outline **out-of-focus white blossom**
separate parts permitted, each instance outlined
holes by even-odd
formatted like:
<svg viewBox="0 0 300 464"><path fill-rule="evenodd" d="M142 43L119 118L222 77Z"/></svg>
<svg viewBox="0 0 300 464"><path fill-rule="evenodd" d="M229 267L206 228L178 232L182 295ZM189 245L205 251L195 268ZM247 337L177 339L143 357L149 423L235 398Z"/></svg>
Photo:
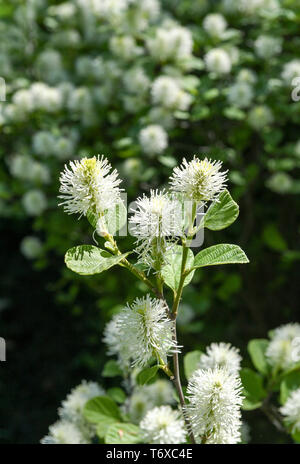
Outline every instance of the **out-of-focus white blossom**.
<svg viewBox="0 0 300 464"><path fill-rule="evenodd" d="M237 81L249 84L255 84L257 80L257 77L254 71L251 70L246 68L244 68L240 70L237 76Z"/></svg>
<svg viewBox="0 0 300 464"><path fill-rule="evenodd" d="M199 368L204 369L213 369L218 367L220 368L224 367L232 374L238 374L240 369L241 357L239 354L239 350L229 344L223 343L212 343L206 350L206 354L202 353L200 357Z"/></svg>
<svg viewBox="0 0 300 464"><path fill-rule="evenodd" d="M230 104L239 108L243 108L248 107L251 103L253 99L254 95L253 90L251 86L245 82L242 82L238 81L230 87L229 87L227 95L228 100Z"/></svg>
<svg viewBox="0 0 300 464"><path fill-rule="evenodd" d="M222 37L223 34L227 27L227 23L226 20L223 15L222 15L218 13L211 13L213 14L209 14L204 18L203 23L203 27L208 34L213 37L218 37L218 38Z"/></svg>
<svg viewBox="0 0 300 464"><path fill-rule="evenodd" d="M269 125L273 122L274 118L272 112L268 106L264 105L258 105L254 107L253 107L249 113L248 116L248 122L250 126L256 130L259 130Z"/></svg>
<svg viewBox="0 0 300 464"><path fill-rule="evenodd" d="M143 68L139 67L134 67L136 68L131 69L127 72L125 74L123 78L124 85L127 91L133 94L137 94L139 95L143 94L149 89L150 85L150 81L145 72Z"/></svg>
<svg viewBox="0 0 300 464"><path fill-rule="evenodd" d="M184 422L178 410L174 410L169 406L160 406L149 411L141 422L140 426L143 436L145 442L149 444L180 444L185 442L186 438L186 432L184 426Z"/></svg>
<svg viewBox="0 0 300 464"><path fill-rule="evenodd" d="M66 420L71 422L75 424L80 428L82 428L88 431L89 427L84 418L83 414L83 410L85 405L87 401L95 397L103 395L105 393L102 387L101 387L95 382L88 382L84 380L81 383L71 390L66 399L62 401L62 405L59 409L59 415L62 420Z"/></svg>
<svg viewBox="0 0 300 464"><path fill-rule="evenodd" d="M283 369L287 369L295 364L295 363L300 361L300 324L296 323L289 323L291 324L284 325L275 329L271 336L271 340L267 348L266 352L266 356L270 365L276 368Z"/></svg>
<svg viewBox="0 0 300 464"><path fill-rule="evenodd" d="M151 55L157 60L161 62L173 61L178 62L189 59L192 55L193 43L192 36L189 30L183 27L177 25L173 25L169 27L162 27L157 29L154 37L147 40L147 45Z"/></svg>
<svg viewBox="0 0 300 464"><path fill-rule="evenodd" d="M151 91L152 99L153 103L168 108L175 110L187 110L191 103L192 99L190 95L186 92L181 89L177 79L167 76L159 76L153 83Z"/></svg>
<svg viewBox="0 0 300 464"><path fill-rule="evenodd" d="M126 306L119 315L117 322L124 345L123 355L124 359L131 360L131 365L142 367L147 365L154 356L158 362L167 361L167 356L179 350L178 347L172 336L172 323L166 314L166 310L165 303L161 300L153 299L148 295L145 297L136 299L131 306Z"/></svg>
<svg viewBox="0 0 300 464"><path fill-rule="evenodd" d="M114 55L118 57L127 61L133 60L142 53L142 48L138 46L133 36L126 36L113 36L110 41L110 49Z"/></svg>
<svg viewBox="0 0 300 464"><path fill-rule="evenodd" d="M211 161L206 158L201 160L195 156L189 163L184 157L181 166L174 168L173 173L170 179L171 190L178 192L183 195L184 198L198 202L214 200L218 196L220 192L224 190L226 186L227 176L227 171L220 171L222 167L222 161Z"/></svg>
<svg viewBox="0 0 300 464"><path fill-rule="evenodd" d="M20 245L20 249L23 255L28 259L34 259L40 256L43 248L42 243L38 237L32 236L28 236L24 237Z"/></svg>
<svg viewBox="0 0 300 464"><path fill-rule="evenodd" d="M255 50L258 56L265 59L268 59L272 57L281 53L282 46L282 42L281 38L278 38L270 36L264 35L262 35L258 37L254 43Z"/></svg>
<svg viewBox="0 0 300 464"><path fill-rule="evenodd" d="M241 382L238 376L231 374L226 368L217 368L205 370L199 369L194 372L188 384L187 391L189 402L187 410L195 437L201 442L208 444L234 444L240 442L241 411L240 411L243 399L241 392L242 388Z"/></svg>
<svg viewBox="0 0 300 464"><path fill-rule="evenodd" d="M83 435L76 425L70 422L66 421L58 421L49 427L49 434L42 439L41 442L43 444L87 444L90 442Z"/></svg>
<svg viewBox="0 0 300 464"><path fill-rule="evenodd" d="M288 173L279 171L273 174L268 178L266 182L266 186L271 190L279 194L285 194L291 191L291 190L293 186L293 179Z"/></svg>
<svg viewBox="0 0 300 464"><path fill-rule="evenodd" d="M167 133L164 128L158 125L149 125L140 131L139 136L139 141L144 152L151 155L155 154L159 154L163 152L167 148L168 144L168 137Z"/></svg>
<svg viewBox="0 0 300 464"><path fill-rule="evenodd" d="M37 216L43 213L44 211L47 207L47 202L46 198L44 194L41 190L30 190L25 193L25 194L22 199L22 203L25 210L30 216Z"/></svg>
<svg viewBox="0 0 300 464"><path fill-rule="evenodd" d="M232 64L231 59L228 52L223 49L219 48L210 49L206 54L204 58L208 71L213 72L217 74L228 74L231 70Z"/></svg>
<svg viewBox="0 0 300 464"><path fill-rule="evenodd" d="M280 409L281 414L284 416L284 420L287 426L291 429L292 433L300 433L300 387L291 393L285 403Z"/></svg>

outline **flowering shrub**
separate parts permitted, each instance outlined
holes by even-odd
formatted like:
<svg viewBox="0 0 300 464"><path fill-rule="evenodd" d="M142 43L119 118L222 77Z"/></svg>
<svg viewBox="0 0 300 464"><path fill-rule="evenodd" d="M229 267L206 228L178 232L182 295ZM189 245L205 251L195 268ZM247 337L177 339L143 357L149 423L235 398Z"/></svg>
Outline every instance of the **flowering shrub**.
<svg viewBox="0 0 300 464"><path fill-rule="evenodd" d="M117 336L119 326L129 323L135 327L141 311L155 323L163 323L152 333L155 341L163 333L172 357L180 348L174 346L164 308L156 294L143 296L145 281L121 286L122 267L98 280L79 279L59 265L67 247L86 242L90 231L87 221L73 223L69 216L58 213L55 200L59 175L65 162L73 161L62 175L61 200L68 211L88 216L97 241L116 232L104 208L122 208L118 202L124 188L132 199L144 191L128 223L136 241L137 268L147 276L167 265L163 259L181 261L175 251L184 236L178 192L191 199L198 187L196 152L205 168L205 153L226 164L234 198L241 204L241 220L228 231L220 232L220 241L240 243L251 257L250 271L232 266L225 270L218 267L214 273L201 269L185 278L187 283L193 276L193 285L189 286L177 322L185 341L198 347L209 346L198 368L213 367L215 361L224 355L232 374L239 372L239 355L225 344L209 345L214 340L232 341L241 347L245 337L262 336L271 327L294 320L297 301L291 288L297 286L298 224L293 212L298 209L300 143L298 135L299 109L297 82L300 72L298 25L300 12L298 2L291 0L221 0L217 2L181 0L77 0L64 2L51 0L10 0L0 5L1 48L0 52L1 78L5 79L6 100L0 102L0 125L2 137L2 152L0 170L0 213L6 225L5 239L11 235L17 238L14 248L19 248L24 257L34 262L35 269L56 269L47 288L58 302L79 315L85 309L86 301L78 302L83 286L101 311L94 318L103 325L113 315L105 334L109 353L116 356L123 369L128 369L133 361L129 352L121 350ZM278 426L277 409L275 417L265 399L275 394L289 369L295 366L288 349L285 356L275 335L264 355L269 369L255 373L255 382L261 382L269 395L258 397L249 393L245 400L256 399L250 404L259 404ZM202 183L200 201L216 201L224 183L218 163L214 161L207 189ZM136 362L136 370L151 358L151 346L147 345ZM107 298L118 293L119 300L130 301L122 313L123 323L117 318L117 298ZM109 153L108 160L93 158L82 164L88 153ZM123 402L129 405L136 385L133 379ZM281 360L270 386L266 388L273 364ZM294 422L287 418L283 426L296 436ZM118 175L109 169L109 162L117 167L125 181L120 185ZM207 227L206 238L209 245L214 246L214 233ZM169 171L174 168L169 190L164 184ZM145 338L145 333L137 332L134 344ZM180 423L181 418L164 409L169 417ZM74 429L64 417L63 421L72 436ZM131 240L126 238L123 247L131 249ZM85 175L91 175L91 184L85 185ZM8 281L15 280L16 265ZM164 401L152 408L171 405ZM214 306L221 309L216 320ZM187 160L179 166L183 152ZM149 423L161 415L156 411ZM105 252L115 253L112 244ZM192 262L192 255L188 252L187 263ZM0 304L9 305L8 296ZM137 421L130 420L136 427L143 418ZM223 193L224 205L229 198ZM154 222L160 214L162 221Z"/></svg>
<svg viewBox="0 0 300 464"><path fill-rule="evenodd" d="M85 382L72 391L59 409L60 421L51 426L42 443L88 443L92 438L109 443L140 443L177 444L189 442L207 444L234 444L243 442L241 409L250 410L260 408L277 428L289 431L297 442L300 436L298 399L300 388L299 362L300 340L300 324L289 324L273 331L270 335L271 340L251 340L248 349L257 372L249 368L242 368L239 350L226 343L212 343L204 353L196 351L186 354L184 360L185 374L188 384L184 395L179 365L179 356L182 350L177 338L177 321L184 287L190 283L196 270L203 267L234 263L241 264L249 262L246 255L238 245L221 244L202 249L197 255L193 253L193 237L203 228L219 230L233 224L238 214L238 206L225 188L227 177L221 163L195 157L189 163L184 159L182 165L174 168L170 181L170 190L152 192L137 202L130 219L134 226L137 246L131 251L121 252L118 244L117 233L122 224L112 230L110 220L112 210L119 218L122 204L118 175L103 157L91 157L66 166L61 178L62 205L67 213L85 215L102 241L102 246L80 245L67 251L65 259L66 265L73 271L81 275L96 275L118 265L133 273L152 292L126 306L106 325L103 339L107 346L109 355L116 355L118 362L106 364L111 375L122 375L124 389L114 388L106 393L97 384ZM280 409L273 404L273 394L280 389L280 401L283 405ZM173 383L175 390L164 380L158 380L159 371L163 372ZM134 252L139 259L134 263L128 259Z"/></svg>

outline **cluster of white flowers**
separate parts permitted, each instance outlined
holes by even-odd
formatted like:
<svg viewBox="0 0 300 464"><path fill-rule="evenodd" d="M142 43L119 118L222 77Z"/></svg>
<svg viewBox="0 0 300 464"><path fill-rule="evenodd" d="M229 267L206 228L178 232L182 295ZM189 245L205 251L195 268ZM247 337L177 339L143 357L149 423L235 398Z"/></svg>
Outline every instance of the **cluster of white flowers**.
<svg viewBox="0 0 300 464"><path fill-rule="evenodd" d="M50 181L50 172L47 166L27 155L14 155L10 160L9 168L12 175L17 178L34 183L43 184L48 184Z"/></svg>
<svg viewBox="0 0 300 464"><path fill-rule="evenodd" d="M163 152L167 148L168 144L168 137L167 133L163 127L158 125L149 125L140 131L139 138L140 143L143 151L150 155L159 154Z"/></svg>
<svg viewBox="0 0 300 464"><path fill-rule="evenodd" d="M187 389L187 394L189 399L189 403L187 409L194 434L200 442L208 444L234 444L240 442L241 414L240 410L243 399L241 382L238 376L230 373L224 368L216 368L214 369L199 369L195 371L190 380Z"/></svg>
<svg viewBox="0 0 300 464"><path fill-rule="evenodd" d="M221 75L230 73L232 66L232 60L230 54L225 49L219 48L213 48L207 52L204 58L206 65L208 71Z"/></svg>
<svg viewBox="0 0 300 464"><path fill-rule="evenodd" d="M213 37L221 38L223 34L227 27L227 23L225 18L224 17L224 16L218 13L211 13L213 14L209 14L204 18L203 23L203 27L208 34Z"/></svg>
<svg viewBox="0 0 300 464"><path fill-rule="evenodd" d="M274 13L275 11L279 9L279 4L278 0L238 0L240 1L234 0L223 0L223 7L226 11L231 13L234 12L238 12L242 14L251 15L261 15L268 14L268 12Z"/></svg>
<svg viewBox="0 0 300 464"><path fill-rule="evenodd" d="M27 236L22 239L20 246L21 251L24 256L28 259L34 259L40 256L42 252L43 248L43 247L42 243L38 237L32 236Z"/></svg>
<svg viewBox="0 0 300 464"><path fill-rule="evenodd" d="M268 360L270 365L276 368L281 369L287 369L294 365L295 363L300 361L300 324L296 323L289 323L291 324L284 325L274 330L271 335L271 340L267 348L266 352L266 356Z"/></svg>
<svg viewBox="0 0 300 464"><path fill-rule="evenodd" d="M61 419L49 427L49 434L41 440L41 444L88 444L95 433L93 426L86 421L83 415L83 410L86 402L94 397L104 395L104 389L95 382L86 382L84 379L78 386L74 388L64 401L58 411L60 418Z"/></svg>
<svg viewBox="0 0 300 464"><path fill-rule="evenodd" d="M34 190L30 190L26 192L22 198L22 203L25 210L29 216L38 216L42 214L45 210L47 207L47 200L44 194L41 190L36 189Z"/></svg>
<svg viewBox="0 0 300 464"><path fill-rule="evenodd" d="M237 107L242 108L250 107L249 106L253 100L254 94L253 89L251 85L246 82L238 81L230 87L228 89L227 97L230 104Z"/></svg>
<svg viewBox="0 0 300 464"><path fill-rule="evenodd" d="M208 369L223 368L227 369L229 373L237 375L241 367L240 364L242 359L237 348L225 343L212 343L206 350L206 354L201 354L198 368L203 369Z"/></svg>
<svg viewBox="0 0 300 464"><path fill-rule="evenodd" d="M256 40L254 44L255 50L258 56L264 59L268 59L272 57L281 53L282 46L282 42L281 38L278 38L270 36L264 35L260 35Z"/></svg>
<svg viewBox="0 0 300 464"><path fill-rule="evenodd" d="M179 65L186 60L190 59L192 55L193 43L192 36L189 30L176 24L168 24L167 22L162 24L162 27L158 28L157 29L154 37L147 40L147 45L151 55L154 59L163 63L169 61L177 62Z"/></svg>
<svg viewBox="0 0 300 464"><path fill-rule="evenodd" d="M250 126L254 129L258 131L263 128L269 125L273 122L274 118L272 112L268 106L264 105L258 105L253 107L250 111L248 115L248 122Z"/></svg>
<svg viewBox="0 0 300 464"><path fill-rule="evenodd" d="M300 433L300 387L292 392L289 396L287 400L284 404L280 409L281 414L283 415L286 425L291 429L292 433Z"/></svg>
<svg viewBox="0 0 300 464"><path fill-rule="evenodd" d="M42 157L55 156L60 160L65 160L69 159L74 156L75 148L75 140L74 136L72 137L73 134L68 134L68 136L52 134L51 132L45 131L40 131L34 134L32 144L33 150L37 155L41 155Z"/></svg>
<svg viewBox="0 0 300 464"><path fill-rule="evenodd" d="M61 92L58 88L49 86L43 82L36 82L31 85L29 89L20 89L12 96L12 104L8 106L5 113L10 120L15 115L17 119L24 119L27 113L40 110L41 111L52 113L56 112L61 109L63 101Z"/></svg>
<svg viewBox="0 0 300 464"><path fill-rule="evenodd" d="M171 189L172 190L181 194L186 199L192 200L196 202L214 201L221 191L225 189L227 178L227 171L225 172L220 171L222 167L222 161L212 161L207 159L201 160L195 156L192 161L188 162L185 158L180 166L174 168L173 173L170 179Z"/></svg>
<svg viewBox="0 0 300 464"><path fill-rule="evenodd" d="M123 359L131 362L131 366L135 366L142 367L147 365L152 358L156 358L159 363L167 361L167 356L179 351L177 344L173 339L172 328L172 323L167 316L165 303L161 300L153 299L148 295L145 297L136 299L131 306L127 305L120 313L117 320L117 324L122 342L123 353L122 354Z"/></svg>
<svg viewBox="0 0 300 464"><path fill-rule="evenodd" d="M116 170L112 171L111 166L105 157L95 157L89 158L84 158L80 160L71 161L62 173L60 179L60 198L63 200L61 204L66 212L70 214L77 213L81 215L86 215L89 210L95 213L97 217L101 217L105 211L114 207L120 200L120 188L118 187L121 181Z"/></svg>
<svg viewBox="0 0 300 464"><path fill-rule="evenodd" d="M130 420L134 423L138 424L144 417L147 412L157 406L172 404L175 402L174 391L170 381L159 379L152 384L143 386L136 386L133 391L133 392L126 402L125 407L125 412L129 414Z"/></svg>
<svg viewBox="0 0 300 464"><path fill-rule="evenodd" d="M192 96L183 90L182 91L181 85L178 79L166 75L158 77L152 84L151 91L152 101L154 105L159 105L167 109L172 110L180 110L184 111L188 109L192 102Z"/></svg>
<svg viewBox="0 0 300 464"><path fill-rule="evenodd" d="M300 77L300 60L298 59L294 59L284 65L281 76L286 85L291 85L294 78L299 77Z"/></svg>
<svg viewBox="0 0 300 464"><path fill-rule="evenodd" d="M184 422L180 415L179 411L174 410L169 406L160 406L149 411L141 422L140 426L143 436L145 442L153 444L180 444L186 442L186 432L184 426Z"/></svg>

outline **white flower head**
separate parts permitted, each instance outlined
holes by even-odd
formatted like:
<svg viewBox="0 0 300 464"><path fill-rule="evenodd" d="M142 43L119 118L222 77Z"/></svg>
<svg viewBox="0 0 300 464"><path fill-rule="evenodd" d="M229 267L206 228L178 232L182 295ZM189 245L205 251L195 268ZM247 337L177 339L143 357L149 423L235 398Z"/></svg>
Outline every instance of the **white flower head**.
<svg viewBox="0 0 300 464"><path fill-rule="evenodd" d="M61 419L69 421L75 423L79 426L86 422L83 416L83 410L85 405L87 401L97 396L104 395L104 389L95 382L88 382L84 379L81 383L71 390L66 399L62 402L62 406L59 410L59 414Z"/></svg>
<svg viewBox="0 0 300 464"><path fill-rule="evenodd" d="M43 247L42 243L38 237L30 236L25 236L20 244L20 248L23 255L28 259L34 259L38 257L42 254Z"/></svg>
<svg viewBox="0 0 300 464"><path fill-rule="evenodd" d="M157 60L162 62L171 61L180 61L188 59L192 54L193 44L192 35L188 29L177 25L173 25L170 27L165 27L157 28L154 38L148 38L147 45L151 55Z"/></svg>
<svg viewBox="0 0 300 464"><path fill-rule="evenodd" d="M152 100L154 104L162 106L165 108L176 110L180 110L184 111L191 105L192 99L190 95L186 92L182 90L177 79L169 76L160 76L153 82L151 90Z"/></svg>
<svg viewBox="0 0 300 464"><path fill-rule="evenodd" d="M61 195L59 196L63 201L59 204L63 206L65 211L70 214L77 213L81 215L86 215L89 210L93 211L97 216L103 215L105 211L114 207L120 200L120 192L119 185L121 181L118 177L118 172L112 169L110 164L106 158L93 156L92 158L84 158L80 160L70 161L69 168L66 164L65 169L61 174L60 179L60 191Z"/></svg>
<svg viewBox="0 0 300 464"><path fill-rule="evenodd" d="M185 442L186 438L186 434L184 426L184 422L178 410L174 410L169 406L159 406L161 407L156 407L148 412L140 424L144 440L149 444L180 444Z"/></svg>
<svg viewBox="0 0 300 464"><path fill-rule="evenodd" d="M201 354L200 358L200 362L198 367L202 369L211 369L224 367L232 374L238 374L240 369L241 357L239 354L239 350L229 344L223 343L212 343L206 350L206 354Z"/></svg>
<svg viewBox="0 0 300 464"><path fill-rule="evenodd" d="M116 355L118 359L118 363L122 370L126 370L129 365L128 357L124 356L126 352L126 346L124 345L124 341L121 333L119 323L120 314L116 314L106 325L104 330L104 334L103 341L107 347L107 354L110 356L114 356Z"/></svg>
<svg viewBox="0 0 300 464"><path fill-rule="evenodd" d="M237 81L237 82L230 87L229 86L227 97L230 104L239 108L243 108L248 107L251 103L253 99L254 94L253 91L252 86L245 82Z"/></svg>
<svg viewBox="0 0 300 464"><path fill-rule="evenodd" d="M265 105L258 105L254 107L253 107L249 113L248 116L248 124L256 130L259 130L271 124L274 120L273 114L269 107Z"/></svg>
<svg viewBox="0 0 300 464"><path fill-rule="evenodd" d="M220 48L213 48L207 52L204 58L208 71L213 72L217 74L226 74L231 71L232 63L230 56L224 49Z"/></svg>
<svg viewBox="0 0 300 464"><path fill-rule="evenodd" d="M164 128L159 125L149 125L140 131L139 138L140 143L144 152L151 155L155 154L159 154L163 152L167 148L168 144L168 137L167 133Z"/></svg>
<svg viewBox="0 0 300 464"><path fill-rule="evenodd" d="M300 360L299 359L300 333L300 324L296 323L289 323L291 324L284 325L275 329L271 337L271 340L267 348L266 352L266 356L268 360L270 365L276 367L283 369L287 369Z"/></svg>
<svg viewBox="0 0 300 464"><path fill-rule="evenodd" d="M24 208L28 215L33 216L38 216L44 212L44 211L47 207L47 200L44 194L41 190L30 190L26 192L22 199L22 201Z"/></svg>
<svg viewBox="0 0 300 464"><path fill-rule="evenodd" d="M300 432L300 387L291 393L285 403L280 409L281 414L284 416L284 420L287 426L291 428L292 433Z"/></svg>
<svg viewBox="0 0 300 464"><path fill-rule="evenodd" d="M183 212L179 201L163 191L159 192L151 189L150 196L144 195L136 200L136 207L132 209L133 215L129 218L130 227L130 231L133 236L137 238L138 246L136 250L143 262L151 267L154 263L156 258L163 255L166 250L171 246L170 240L175 239L183 235Z"/></svg>
<svg viewBox="0 0 300 464"><path fill-rule="evenodd" d="M280 54L282 49L282 42L281 38L274 37L265 35L260 35L256 40L254 44L255 50L258 56L265 59L269 59L275 55Z"/></svg>
<svg viewBox="0 0 300 464"><path fill-rule="evenodd" d="M225 367L205 370L200 369L195 371L190 380L187 388L187 392L190 403L187 408L193 431L197 438L208 444L234 444L240 441L241 414L240 410L243 399L241 394L242 388L241 382L238 376L231 374Z"/></svg>
<svg viewBox="0 0 300 464"><path fill-rule="evenodd" d="M178 347L172 336L172 323L166 314L166 308L165 303L161 300L153 299L148 295L145 297L136 299L131 306L126 306L120 314L117 322L119 327L121 336L124 342L123 357L131 361L131 365L142 367L147 365L153 356L159 361L162 360L166 362L168 356L178 351Z"/></svg>
<svg viewBox="0 0 300 464"><path fill-rule="evenodd" d="M206 158L201 160L195 156L189 163L184 157L181 166L174 168L173 173L170 179L171 190L178 192L185 198L197 202L209 201L215 200L219 193L225 189L227 178L227 171L220 171L223 163L220 161L212 161Z"/></svg>
<svg viewBox="0 0 300 464"><path fill-rule="evenodd" d="M211 13L213 14L209 14L204 18L203 23L203 27L207 33L211 36L216 37L222 37L223 34L226 29L227 25L226 18L225 20L224 16L218 13Z"/></svg>
<svg viewBox="0 0 300 464"><path fill-rule="evenodd" d="M49 427L49 434L42 439L41 442L43 444L85 444L89 443L80 430L76 425L71 422L66 421L58 421Z"/></svg>
<svg viewBox="0 0 300 464"><path fill-rule="evenodd" d="M142 67L136 67L126 72L123 78L124 85L126 89L129 93L136 94L140 95L145 93L149 89L150 85L150 81Z"/></svg>

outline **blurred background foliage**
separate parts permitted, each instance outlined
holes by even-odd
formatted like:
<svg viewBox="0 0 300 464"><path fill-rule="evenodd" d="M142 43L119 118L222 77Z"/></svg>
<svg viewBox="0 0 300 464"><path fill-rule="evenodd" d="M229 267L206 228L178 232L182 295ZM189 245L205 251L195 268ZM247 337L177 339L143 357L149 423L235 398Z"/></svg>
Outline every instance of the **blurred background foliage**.
<svg viewBox="0 0 300 464"><path fill-rule="evenodd" d="M0 310L0 335L7 341L7 363L1 363L0 392L0 442L37 443L55 419L57 406L70 389L84 378L98 381L105 386L114 386L113 380L104 379L101 374L105 361L105 350L101 339L104 326L123 303L145 290L142 286L120 269L93 277L80 277L65 268L63 255L73 245L92 242L93 231L87 221L67 216L57 206L59 173L68 159L104 152L120 171L131 202L139 194L166 182L172 167L180 162L183 156L190 158L195 154L222 160L229 171L231 195L240 204L240 217L232 227L218 234L205 231L205 246L220 242L238 243L246 252L251 264L244 267L231 266L198 272L192 287L186 289L179 322L179 337L186 350L200 349L213 341L226 341L239 347L247 362L246 344L250 338L265 337L269 329L299 319L299 227L300 103L291 99L291 78L300 74L299 47L300 6L297 0L268 1L254 2L248 1L162 0L160 10L154 11L155 2L139 2L151 5L151 10L129 18L126 24L117 15L105 19L93 8L94 1L0 1L0 74L6 81L6 101L1 103L0 196L2 267ZM188 29L194 38L193 52L183 60L157 57L149 44L159 28L171 29L179 24ZM281 442L285 439L276 432L259 412L244 414L250 425L252 442ZM175 79L181 92L176 104L168 104L156 96L153 82L162 75ZM227 27L218 33L202 24L206 15L217 12L226 17ZM224 73L216 63L210 63L206 53L215 48L225 50L230 70ZM156 150L149 149L141 131L153 123L165 132L153 134ZM258 40L262 35L274 38L270 43ZM44 87L31 87L35 82L43 82ZM120 246L124 249L129 238L124 238Z"/></svg>

